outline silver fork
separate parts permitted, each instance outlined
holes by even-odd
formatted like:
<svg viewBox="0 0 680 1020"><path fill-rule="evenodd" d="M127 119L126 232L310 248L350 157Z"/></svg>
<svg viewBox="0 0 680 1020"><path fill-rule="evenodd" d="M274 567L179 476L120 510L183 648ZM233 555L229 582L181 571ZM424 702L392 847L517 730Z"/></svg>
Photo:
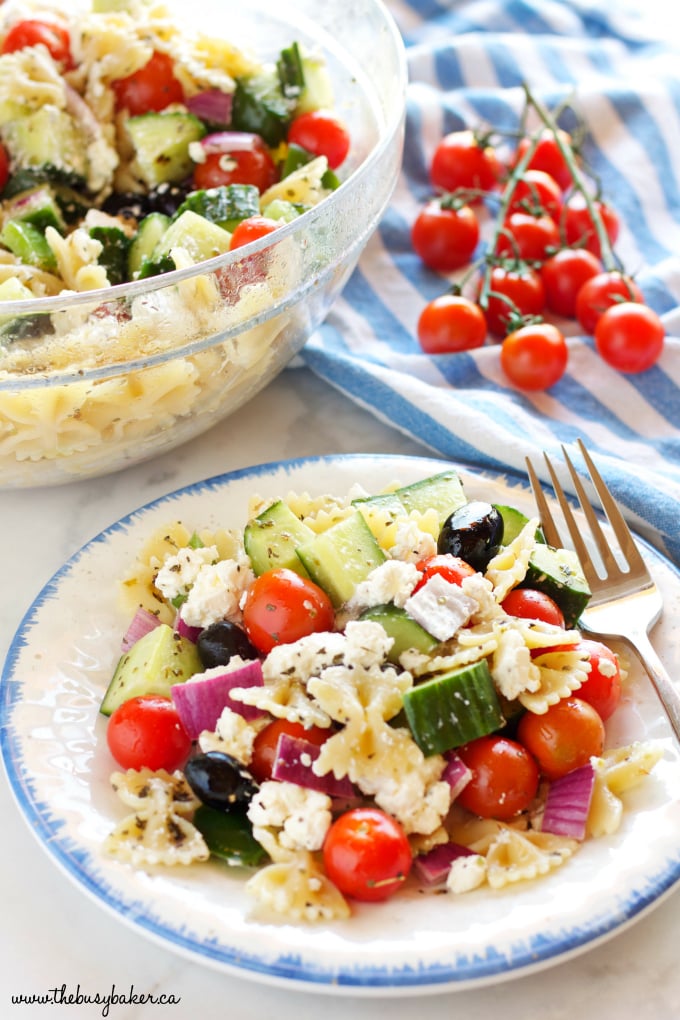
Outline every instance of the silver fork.
<svg viewBox="0 0 680 1020"><path fill-rule="evenodd" d="M577 473L563 446L562 451L574 483L579 502L601 560L599 572L584 541L583 530L575 518L548 455L544 455L554 490L570 533L574 550L578 556L593 596L579 622L580 628L594 636L623 640L635 651L650 678L663 705L676 737L680 742L680 691L675 687L648 638L648 633L662 614L662 597L642 557L631 533L615 501L592 461L583 443L579 440L579 447L594 486L625 561L625 569L620 566ZM526 461L530 481L546 540L550 546L565 547L533 467L528 457Z"/></svg>

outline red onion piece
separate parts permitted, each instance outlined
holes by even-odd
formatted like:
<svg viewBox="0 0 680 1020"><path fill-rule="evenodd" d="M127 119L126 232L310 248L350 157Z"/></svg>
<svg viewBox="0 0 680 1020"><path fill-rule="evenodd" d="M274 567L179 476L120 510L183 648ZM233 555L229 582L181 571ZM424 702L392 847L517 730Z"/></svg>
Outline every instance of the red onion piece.
<svg viewBox="0 0 680 1020"><path fill-rule="evenodd" d="M453 802L469 782L472 778L472 772L458 755L454 751L450 751L445 754L447 763L441 777L442 780L448 782L451 788L451 801Z"/></svg>
<svg viewBox="0 0 680 1020"><path fill-rule="evenodd" d="M233 102L233 94L225 93L217 89L210 89L199 93L187 99L185 104L190 112L201 120L218 125L226 125L230 124Z"/></svg>
<svg viewBox="0 0 680 1020"><path fill-rule="evenodd" d="M262 145L260 136L252 133L233 131L223 131L210 134L203 137L200 142L206 154L235 152L240 151L252 151Z"/></svg>
<svg viewBox="0 0 680 1020"><path fill-rule="evenodd" d="M278 741L276 755L272 772L272 779L288 782L324 793L333 798L354 798L357 792L347 776L337 780L332 772L322 776L317 775L311 767L320 754L320 747L302 738L293 737L287 734L281 734Z"/></svg>
<svg viewBox="0 0 680 1020"><path fill-rule="evenodd" d="M189 640L195 644L201 631L203 628L190 625L184 621L179 613L175 622L175 630L180 636Z"/></svg>
<svg viewBox="0 0 680 1020"><path fill-rule="evenodd" d="M415 857L413 864L414 870L422 882L428 885L436 885L445 881L453 861L464 856L474 856L474 851L460 844L450 842L443 844L439 844L425 854Z"/></svg>
<svg viewBox="0 0 680 1020"><path fill-rule="evenodd" d="M220 672L220 666L186 682L173 685L171 689L171 696L185 730L192 739L196 739L204 730L213 731L223 710L226 706L247 720L258 718L264 713L256 707L244 704L231 698L231 692L234 688L258 686L263 686L262 668L259 660L253 660L229 672Z"/></svg>
<svg viewBox="0 0 680 1020"><path fill-rule="evenodd" d="M140 607L136 612L123 637L121 643L122 651L126 652L140 639L158 626L160 622L157 616L148 610Z"/></svg>
<svg viewBox="0 0 680 1020"><path fill-rule="evenodd" d="M573 770L550 784L541 823L542 831L580 840L585 839L587 819L593 792L595 777L595 770L592 764L588 764Z"/></svg>

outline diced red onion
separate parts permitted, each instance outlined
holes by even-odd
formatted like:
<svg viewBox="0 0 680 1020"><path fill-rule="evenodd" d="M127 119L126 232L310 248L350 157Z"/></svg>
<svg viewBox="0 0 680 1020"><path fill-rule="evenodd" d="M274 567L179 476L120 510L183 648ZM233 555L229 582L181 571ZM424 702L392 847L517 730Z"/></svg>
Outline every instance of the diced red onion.
<svg viewBox="0 0 680 1020"><path fill-rule="evenodd" d="M448 782L451 788L451 801L454 801L472 778L472 772L459 756L453 751L448 751L445 756L447 762L441 777L442 780Z"/></svg>
<svg viewBox="0 0 680 1020"><path fill-rule="evenodd" d="M213 731L224 708L228 707L247 720L258 718L264 713L256 707L244 704L231 698L231 691L235 688L258 686L263 686L262 666L259 660L251 660L233 671L219 672L219 667L186 682L173 685L171 689L171 696L185 730L192 739L196 739L204 730Z"/></svg>
<svg viewBox="0 0 680 1020"><path fill-rule="evenodd" d="M121 645L123 652L127 652L136 642L158 626L160 622L157 616L148 610L140 607L136 612L125 633L121 641Z"/></svg>
<svg viewBox="0 0 680 1020"><path fill-rule="evenodd" d="M332 771L320 777L312 769L313 762L317 759L320 753L320 747L301 737L294 737L284 733L279 738L272 773L272 779L288 782L324 793L332 798L353 798L357 794L348 776L337 780Z"/></svg>
<svg viewBox="0 0 680 1020"><path fill-rule="evenodd" d="M588 764L573 770L550 784L547 795L541 825L542 831L580 840L585 839L587 819L593 792L595 777L595 770L592 764Z"/></svg>
<svg viewBox="0 0 680 1020"><path fill-rule="evenodd" d="M203 628L187 624L179 613L175 622L175 631L182 637L187 639L195 644Z"/></svg>
<svg viewBox="0 0 680 1020"><path fill-rule="evenodd" d="M415 857L413 864L414 870L422 882L428 885L436 885L445 881L453 861L461 857L474 855L474 851L460 844L450 842L443 844L439 844L425 854Z"/></svg>
<svg viewBox="0 0 680 1020"><path fill-rule="evenodd" d="M230 124L233 102L233 95L216 89L210 89L199 93L187 99L186 104L189 111L201 120L218 125L226 125Z"/></svg>
<svg viewBox="0 0 680 1020"><path fill-rule="evenodd" d="M204 137L199 141L206 154L223 153L242 151L252 151L261 144L260 136L252 133L233 131L215 132Z"/></svg>

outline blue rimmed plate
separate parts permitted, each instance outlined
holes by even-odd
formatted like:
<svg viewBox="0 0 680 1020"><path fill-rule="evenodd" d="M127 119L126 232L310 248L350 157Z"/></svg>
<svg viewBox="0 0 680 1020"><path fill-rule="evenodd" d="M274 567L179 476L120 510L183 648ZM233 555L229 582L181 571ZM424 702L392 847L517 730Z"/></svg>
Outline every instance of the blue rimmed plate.
<svg viewBox="0 0 680 1020"><path fill-rule="evenodd" d="M0 745L9 781L21 813L46 852L75 884L118 918L158 942L201 963L242 976L299 989L380 996L449 991L502 981L561 961L590 948L629 925L654 906L680 881L680 802L680 757L653 690L634 660L623 704L608 729L611 745L652 738L662 742L665 754L646 783L628 794L623 825L614 836L586 843L572 859L546 878L497 891L486 888L459 897L407 890L383 905L357 905L350 920L330 925L299 926L266 922L252 915L241 871L214 864L147 872L106 859L100 850L103 839L121 817L121 806L108 786L112 768L98 706L118 656L120 637L127 622L117 602L117 579L155 528L180 518L190 527L242 527L251 495L281 496L290 491L346 493L356 481L373 491L398 480L402 485L450 466L434 459L360 455L287 461L230 473L181 489L130 513L89 542L60 569L31 605L11 645L0 687ZM680 666L680 574L651 547L646 556L665 597L666 610L653 641L672 676ZM534 512L528 488L515 481L460 469L468 495Z"/></svg>

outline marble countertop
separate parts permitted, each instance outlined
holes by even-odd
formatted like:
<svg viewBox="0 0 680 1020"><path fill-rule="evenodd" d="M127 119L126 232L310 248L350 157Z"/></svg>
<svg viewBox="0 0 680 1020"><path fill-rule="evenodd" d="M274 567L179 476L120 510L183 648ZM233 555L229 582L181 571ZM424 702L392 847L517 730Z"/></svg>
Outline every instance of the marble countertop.
<svg viewBox="0 0 680 1020"><path fill-rule="evenodd" d="M84 1020L104 1015L100 1005L74 1005L69 1013L59 1006L12 1002L12 996L39 996L56 987L75 993L78 987L105 995L113 988L173 997L175 1005L112 1005L108 1015L116 1020L151 1020L162 1017L241 1020L264 1016L285 1020L322 1014L331 1020L352 1014L358 1020L379 1015L388 1007L394 1020L404 1020L424 1005L407 996L386 1001L294 992L201 967L146 939L92 901L63 876L33 838L16 807L4 776L0 778L3 833L0 843L0 1015L9 1020L37 1020L65 1015ZM52 489L3 492L0 496L0 514L4 536L0 593L0 653L2 657L30 602L63 561L106 526L131 509L176 488L214 474L259 463L305 455L363 452L423 454L430 452L386 426L303 369L289 369L239 413L238 429L228 420L175 452L111 476ZM677 1013L680 996L680 969L677 964L680 894L676 891L655 909L601 945L535 975L471 991L427 996L425 1006L430 1020L464 1016L469 1020L486 1020L497 1012L507 1020L607 1020L634 1015L639 1020L668 1020Z"/></svg>

